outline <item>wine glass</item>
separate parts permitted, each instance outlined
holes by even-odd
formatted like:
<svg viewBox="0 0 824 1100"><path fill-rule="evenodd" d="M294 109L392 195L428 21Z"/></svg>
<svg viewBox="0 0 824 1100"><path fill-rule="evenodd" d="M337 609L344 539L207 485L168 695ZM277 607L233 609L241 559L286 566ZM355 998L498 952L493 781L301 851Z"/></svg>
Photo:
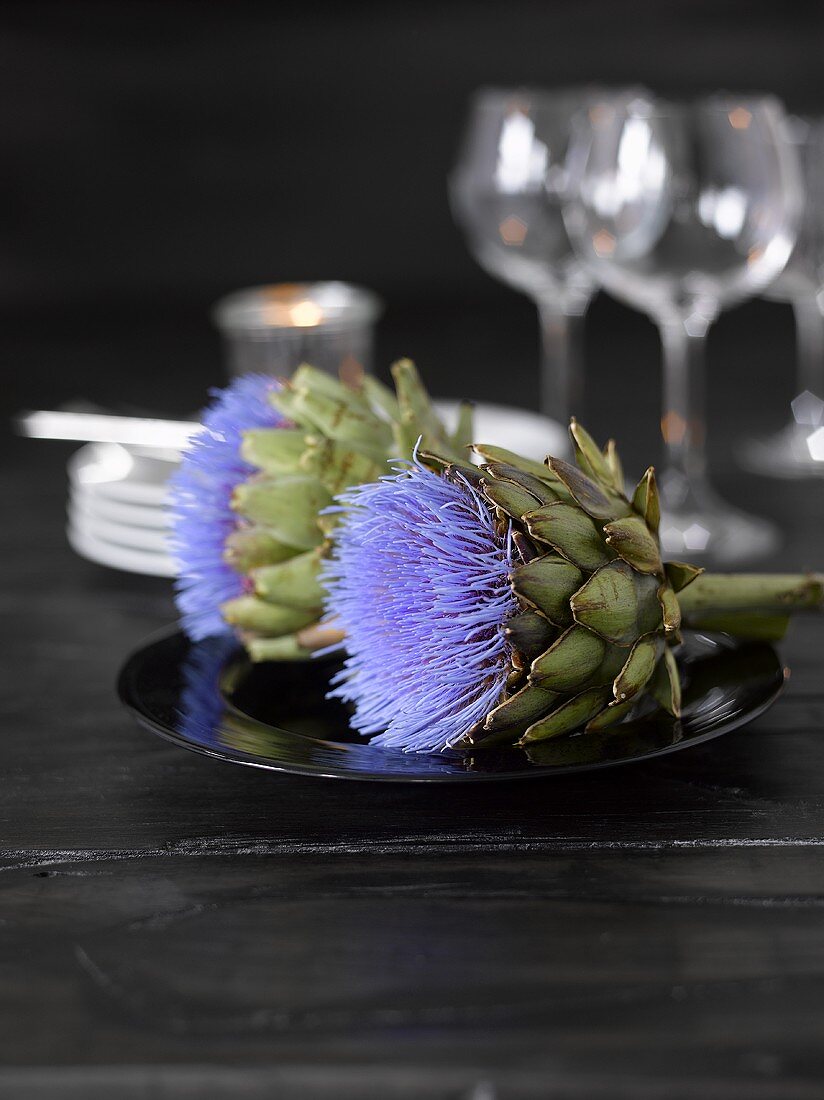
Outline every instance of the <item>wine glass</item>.
<svg viewBox="0 0 824 1100"><path fill-rule="evenodd" d="M566 223L575 246L599 282L618 297L646 311L659 325L663 348L663 405L661 425L666 457L660 480L663 511L661 538L666 553L699 561L728 564L764 555L777 544L777 532L770 523L735 510L712 489L706 474L703 358L707 331L721 308L761 291L784 267L792 249L802 203L802 188L797 157L780 135L785 113L776 99L719 94L688 104L676 104L641 96L623 101L605 99L590 106L577 122L567 164L575 192L566 206Z"/></svg>
<svg viewBox="0 0 824 1100"><path fill-rule="evenodd" d="M746 440L737 453L742 465L756 472L777 477L824 477L824 320L824 119L791 117L786 120L785 139L798 151L804 182L805 204L795 246L784 270L766 290L764 296L772 300L791 303L795 315L797 358L797 393L791 403L791 418L781 430L768 437Z"/></svg>
<svg viewBox="0 0 824 1100"><path fill-rule="evenodd" d="M596 94L588 88L506 90L491 88L475 92L459 158L448 182L453 213L464 230L474 257L486 271L532 297L538 306L542 340L540 410L564 423L580 406L582 374L581 349L583 319L593 288L593 280L573 251L566 232L561 207L567 180L565 165L572 117Z"/></svg>

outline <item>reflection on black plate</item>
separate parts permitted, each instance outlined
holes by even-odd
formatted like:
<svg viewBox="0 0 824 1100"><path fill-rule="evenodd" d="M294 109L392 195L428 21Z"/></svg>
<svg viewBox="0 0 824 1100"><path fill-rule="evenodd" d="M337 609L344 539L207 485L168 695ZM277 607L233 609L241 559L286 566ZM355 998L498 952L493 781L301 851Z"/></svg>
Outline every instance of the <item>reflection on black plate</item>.
<svg viewBox="0 0 824 1100"><path fill-rule="evenodd" d="M393 781L416 781L523 778L588 770L639 760L688 747L728 732L758 716L774 701L784 682L783 670L775 651L764 643L738 643L723 636L689 635L678 654L684 688L683 717L676 721L660 710L645 709L601 734L580 734L536 744L528 749L498 748L428 755L373 748L349 728L347 708L325 698L328 681L339 665L331 661L253 665L234 641L220 638L192 644L177 630L150 641L126 662L119 679L119 697L145 727L181 746L228 761L271 770L342 778Z"/></svg>

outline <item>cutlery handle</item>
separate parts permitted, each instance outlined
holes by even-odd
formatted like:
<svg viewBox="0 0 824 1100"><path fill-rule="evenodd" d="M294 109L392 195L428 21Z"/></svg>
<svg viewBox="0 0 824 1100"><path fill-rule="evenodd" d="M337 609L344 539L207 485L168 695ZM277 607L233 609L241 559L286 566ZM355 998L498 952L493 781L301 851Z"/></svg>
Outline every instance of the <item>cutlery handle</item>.
<svg viewBox="0 0 824 1100"><path fill-rule="evenodd" d="M117 443L179 451L185 448L191 435L198 430L199 425L195 422L57 410L24 411L15 417L15 427L20 435L34 438Z"/></svg>

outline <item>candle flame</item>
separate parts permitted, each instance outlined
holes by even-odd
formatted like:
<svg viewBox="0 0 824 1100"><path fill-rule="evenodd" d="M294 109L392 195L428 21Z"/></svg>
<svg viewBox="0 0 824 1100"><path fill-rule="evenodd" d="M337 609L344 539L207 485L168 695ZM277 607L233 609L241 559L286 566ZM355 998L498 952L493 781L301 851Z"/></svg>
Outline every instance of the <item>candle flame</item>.
<svg viewBox="0 0 824 1100"><path fill-rule="evenodd" d="M601 257L606 257L610 256L614 253L616 245L616 238L605 229L601 229L594 234L592 238L592 243L595 254Z"/></svg>
<svg viewBox="0 0 824 1100"><path fill-rule="evenodd" d="M661 430L663 438L667 443L678 445L684 441L687 433L687 423L679 414L674 411L669 411L661 418Z"/></svg>
<svg viewBox="0 0 824 1100"><path fill-rule="evenodd" d="M752 113L742 106L739 106L728 113L729 122L734 129L740 130L744 130L748 128L752 120Z"/></svg>
<svg viewBox="0 0 824 1100"><path fill-rule="evenodd" d="M310 300L306 299L295 304L289 308L289 316L291 323L298 327L312 327L317 325L323 320L323 312L320 306L316 303Z"/></svg>
<svg viewBox="0 0 824 1100"><path fill-rule="evenodd" d="M528 232L528 226L523 220L514 215L510 215L501 222L499 226L499 233L504 244L519 247L524 243Z"/></svg>

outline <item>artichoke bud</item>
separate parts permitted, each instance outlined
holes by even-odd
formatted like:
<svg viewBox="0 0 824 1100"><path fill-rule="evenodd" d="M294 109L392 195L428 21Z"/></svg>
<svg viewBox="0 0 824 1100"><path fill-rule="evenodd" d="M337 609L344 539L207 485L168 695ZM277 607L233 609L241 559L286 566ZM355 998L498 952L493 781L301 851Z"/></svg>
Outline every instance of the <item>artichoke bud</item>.
<svg viewBox="0 0 824 1100"><path fill-rule="evenodd" d="M657 537L660 521L660 501L653 467L649 467L643 476L635 490L632 501L633 508L644 520L650 531ZM696 568L688 566L689 570Z"/></svg>
<svg viewBox="0 0 824 1100"><path fill-rule="evenodd" d="M284 561L300 552L297 548L285 544L264 528L250 525L236 529L227 537L224 550L225 560L239 573L246 573L255 568L269 564Z"/></svg>
<svg viewBox="0 0 824 1100"><path fill-rule="evenodd" d="M704 571L703 568L698 567L685 563L674 561L667 561L664 566L665 573L673 590L676 594L684 589Z"/></svg>
<svg viewBox="0 0 824 1100"><path fill-rule="evenodd" d="M393 364L391 369L395 385L400 413L399 423L406 429L410 429L418 435L422 435L429 446L436 448L439 443L449 443L441 421L434 407L415 367L411 360L403 359Z"/></svg>
<svg viewBox="0 0 824 1100"><path fill-rule="evenodd" d="M265 565L250 572L256 595L269 602L283 606L301 609L313 609L318 613L323 604L323 590L318 579L321 558L320 549L305 552L280 563Z"/></svg>
<svg viewBox="0 0 824 1100"><path fill-rule="evenodd" d="M273 661L292 661L310 658L312 651L300 644L297 633L288 633L277 636L260 636L253 634L244 635L243 640L250 657L254 662Z"/></svg>
<svg viewBox="0 0 824 1100"><path fill-rule="evenodd" d="M529 726L520 741L522 745L571 732L595 718L611 702L611 693L608 688L596 687L584 691L567 699L545 716Z"/></svg>
<svg viewBox="0 0 824 1100"><path fill-rule="evenodd" d="M653 675L650 680L650 692L662 708L675 717L680 716L681 700L681 688L679 674L674 655L670 649L665 649L662 660L656 665Z"/></svg>
<svg viewBox="0 0 824 1100"><path fill-rule="evenodd" d="M565 627L573 621L570 599L583 583L585 575L573 564L560 556L550 553L515 567L511 578L514 591L524 605L530 606L543 613L549 621L559 627Z"/></svg>
<svg viewBox="0 0 824 1100"><path fill-rule="evenodd" d="M494 734L515 729L522 729L530 725L548 711L559 697L557 693L545 690L536 685L527 685L496 706L486 717L483 726L483 733L479 732L475 734L473 740L486 740L485 734Z"/></svg>
<svg viewBox="0 0 824 1100"><path fill-rule="evenodd" d="M591 630L606 640L620 646L631 646L640 634L659 628L663 625L661 604L658 599L659 582L657 578L635 572L626 561L616 560L596 570L569 601L575 621Z"/></svg>
<svg viewBox="0 0 824 1100"><path fill-rule="evenodd" d="M533 610L528 609L510 619L504 628L504 632L517 652L531 660L546 649L558 637L558 629L539 613Z"/></svg>
<svg viewBox="0 0 824 1100"><path fill-rule="evenodd" d="M485 494L488 500L494 504L504 513L512 518L517 519L536 508L540 502L531 492L517 484L505 480L498 481L492 480L485 485Z"/></svg>
<svg viewBox="0 0 824 1100"><path fill-rule="evenodd" d="M554 490L559 499L572 499L564 484L553 472L548 466L523 457L507 449L489 444L474 443L472 447L473 451L488 464L497 463L504 464L526 474L530 474L540 482L546 483Z"/></svg>
<svg viewBox="0 0 824 1100"><path fill-rule="evenodd" d="M591 571L605 564L614 556L595 522L584 512L574 505L560 501L528 513L524 517L529 534L539 541L547 543L580 569Z"/></svg>
<svg viewBox="0 0 824 1100"><path fill-rule="evenodd" d="M606 642L597 634L575 623L548 649L533 661L530 673L530 681L537 684L544 684L553 691L568 693L586 685L601 664L606 651Z"/></svg>
<svg viewBox="0 0 824 1100"><path fill-rule="evenodd" d="M374 377L364 376L355 387L309 365L301 365L281 388L272 390L268 400L290 421L290 426L245 431L240 456L258 471L235 488L231 505L240 518L239 527L226 538L224 558L245 577L250 594L225 605L225 618L237 629L253 660L290 660L308 656L314 650L341 640L334 628L318 623L324 596L318 578L320 564L341 514L328 510L335 495L349 487L377 480L387 469L387 461L401 453L410 453L421 436L468 477L475 471L455 449L471 438L471 406L462 409L456 430L451 436L440 420L411 361L405 360L393 367L398 396ZM399 452L395 441L399 433L410 439L409 446ZM550 635L543 633L537 652L548 644Z"/></svg>
<svg viewBox="0 0 824 1100"><path fill-rule="evenodd" d="M676 634L681 626L681 611L679 602L672 588L669 583L664 583L659 590L658 598L661 605L664 630L668 634Z"/></svg>
<svg viewBox="0 0 824 1100"><path fill-rule="evenodd" d="M332 624L313 622L290 633L277 636L265 636L249 633L243 639L252 660L256 662L271 661L290 661L310 658L315 651L341 644L344 638L343 633Z"/></svg>
<svg viewBox="0 0 824 1100"><path fill-rule="evenodd" d="M457 423L454 430L449 437L453 450L460 454L465 454L467 449L471 446L474 428L474 408L471 402L462 402L459 407Z"/></svg>
<svg viewBox="0 0 824 1100"><path fill-rule="evenodd" d="M241 456L245 461L267 473L277 474L294 472L298 465L306 449L306 440L304 431L298 428L283 428L279 429L257 429L244 431L241 449Z"/></svg>
<svg viewBox="0 0 824 1100"><path fill-rule="evenodd" d="M312 474L320 480L333 495L350 486L376 480L384 471L386 463L377 461L371 454L363 452L354 444L346 445L322 436L313 435L307 437L305 449L299 461L299 467L301 471Z"/></svg>
<svg viewBox="0 0 824 1100"><path fill-rule="evenodd" d="M653 633L640 637L633 647L629 657L614 681L614 694L616 703L623 703L632 699L642 691L650 680L657 664L664 652L664 641L659 634Z"/></svg>
<svg viewBox="0 0 824 1100"><path fill-rule="evenodd" d="M659 545L657 540L640 516L634 515L606 524L603 530L606 537L605 542L618 553L620 557L638 571L644 573L660 575L662 571L662 564Z"/></svg>
<svg viewBox="0 0 824 1100"><path fill-rule="evenodd" d="M332 495L318 479L305 475L288 475L281 477L259 475L237 486L232 496L232 506L237 513L253 523L263 526L282 542L298 549L312 549L324 540L317 522L318 512L332 504Z"/></svg>
<svg viewBox="0 0 824 1100"><path fill-rule="evenodd" d="M615 474L622 469L615 450L614 442L610 441L613 459L608 460L606 454L600 450L588 432L573 418L570 425L570 434L573 444L576 462L579 468L592 479L610 487L620 493L624 491L622 475L619 481Z"/></svg>
<svg viewBox="0 0 824 1100"><path fill-rule="evenodd" d="M467 735L467 743L478 744L507 730L524 745L562 735L582 726L595 733L623 719L647 692L674 716L680 712L680 684L671 645L680 639L681 609L675 592L688 586L702 571L685 563L662 564L657 531L661 512L653 470L647 470L631 501L624 495L623 470L613 442L602 451L583 428L573 420L570 431L578 465L550 457L545 468L494 447L476 444L475 449L485 460L479 490L507 523L516 557L509 580L523 610L506 624L505 633L513 646L512 671L504 696L482 725Z"/></svg>
<svg viewBox="0 0 824 1100"><path fill-rule="evenodd" d="M549 504L561 499L557 491L550 486L546 481L507 463L490 463L482 468L492 475L493 480L491 484L501 481L512 483L529 492L541 506Z"/></svg>
<svg viewBox="0 0 824 1100"><path fill-rule="evenodd" d="M619 703L613 700L602 710L586 723L585 730L588 734L599 732L619 722L630 713L637 701L633 698L623 703Z"/></svg>
<svg viewBox="0 0 824 1100"><path fill-rule="evenodd" d="M291 411L282 410L285 414L321 432L329 438L342 443L355 443L362 450L371 454L379 461L385 459L391 444L392 436L390 427L369 410L312 390L291 391Z"/></svg>
<svg viewBox="0 0 824 1100"><path fill-rule="evenodd" d="M226 622L240 630L279 635L289 633L307 626L318 617L317 609L299 609L275 605L253 595L244 595L228 601L222 605L221 611Z"/></svg>
<svg viewBox="0 0 824 1100"><path fill-rule="evenodd" d="M363 386L349 386L331 374L304 362L296 368L289 381L289 387L295 391L311 392L328 397L334 400L365 409L369 409L369 401Z"/></svg>
<svg viewBox="0 0 824 1100"><path fill-rule="evenodd" d="M597 483L585 475L576 467L561 459L549 457L548 464L550 469L566 487L576 504L592 518L602 523L633 514L632 507L623 495L606 483Z"/></svg>
<svg viewBox="0 0 824 1100"><path fill-rule="evenodd" d="M385 419L392 423L400 420L401 415L398 400L394 392L387 386L372 375L365 375L362 383L364 395L371 406L380 411Z"/></svg>
<svg viewBox="0 0 824 1100"><path fill-rule="evenodd" d="M608 467L612 475L612 483L620 492L624 492L624 484L625 486L623 467L618 453L616 444L614 440L610 439L604 448L604 456Z"/></svg>

